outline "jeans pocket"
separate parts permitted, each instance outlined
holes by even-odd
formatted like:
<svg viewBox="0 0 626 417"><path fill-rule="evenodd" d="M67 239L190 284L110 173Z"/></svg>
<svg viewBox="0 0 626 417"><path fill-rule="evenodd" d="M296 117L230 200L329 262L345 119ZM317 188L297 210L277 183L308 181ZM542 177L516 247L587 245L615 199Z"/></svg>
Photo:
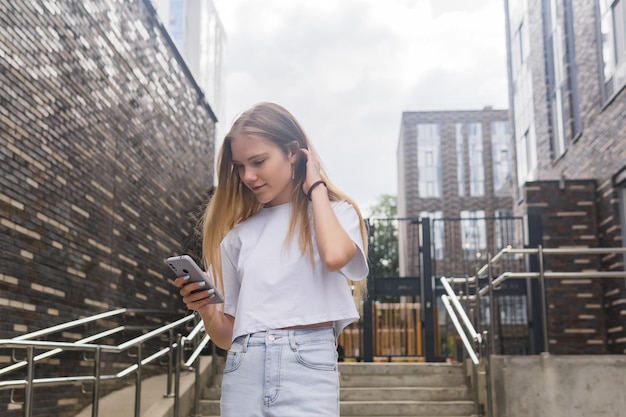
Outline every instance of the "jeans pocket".
<svg viewBox="0 0 626 417"><path fill-rule="evenodd" d="M337 369L337 355L336 344L333 342L316 342L312 343L296 344L296 348L295 353L297 361L301 364L312 369L333 371Z"/></svg>
<svg viewBox="0 0 626 417"><path fill-rule="evenodd" d="M239 368L243 361L246 353L241 350L242 346L238 345L238 346L233 345L228 351L227 355L224 369L224 373L232 372Z"/></svg>

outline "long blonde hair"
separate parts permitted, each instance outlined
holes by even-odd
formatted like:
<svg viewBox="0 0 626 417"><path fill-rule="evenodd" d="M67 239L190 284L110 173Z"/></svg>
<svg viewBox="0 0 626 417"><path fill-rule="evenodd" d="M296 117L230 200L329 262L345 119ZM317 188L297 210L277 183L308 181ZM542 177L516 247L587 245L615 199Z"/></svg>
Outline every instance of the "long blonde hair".
<svg viewBox="0 0 626 417"><path fill-rule="evenodd" d="M293 150L294 140L300 148L305 148L316 158L316 153L303 130L293 115L284 108L274 103L259 103L243 113L236 119L226 136L218 156L217 171L218 184L213 195L208 204L200 222L203 243L202 254L204 264L209 267L219 289L224 290L222 274L220 244L224 237L233 227L257 213L262 207L250 189L241 181L232 161L231 141L235 135L245 134L266 138L275 144L286 154ZM306 161L299 157L294 170L294 189L292 199L292 212L288 236L293 236L297 228L298 242L303 254L307 254L312 260L313 254L313 246L308 211L309 202L302 188L306 174ZM353 206L359 216L364 250L367 258L367 232L361 212L355 202L333 185L322 168L321 177L327 186L329 199L333 201L347 201ZM351 283L356 300L366 295L366 279Z"/></svg>

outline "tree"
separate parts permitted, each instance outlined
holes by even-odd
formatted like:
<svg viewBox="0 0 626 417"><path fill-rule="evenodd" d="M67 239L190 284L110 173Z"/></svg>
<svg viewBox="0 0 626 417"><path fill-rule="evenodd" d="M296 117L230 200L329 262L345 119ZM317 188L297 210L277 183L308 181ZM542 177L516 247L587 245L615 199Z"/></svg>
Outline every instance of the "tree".
<svg viewBox="0 0 626 417"><path fill-rule="evenodd" d="M379 197L379 203L369 208L372 215L368 218L369 234L369 245L370 275L374 277L395 276L399 276L399 264L398 221L396 218L397 212L397 200L396 196L388 194L384 194Z"/></svg>

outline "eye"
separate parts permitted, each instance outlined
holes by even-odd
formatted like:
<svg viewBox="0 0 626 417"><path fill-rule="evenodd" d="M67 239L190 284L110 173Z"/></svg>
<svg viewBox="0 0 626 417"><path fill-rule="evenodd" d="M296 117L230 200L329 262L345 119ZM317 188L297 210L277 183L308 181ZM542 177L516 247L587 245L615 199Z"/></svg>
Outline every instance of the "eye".
<svg viewBox="0 0 626 417"><path fill-rule="evenodd" d="M259 166L263 164L265 161L265 159L260 159L262 160L257 160L252 163L256 166Z"/></svg>

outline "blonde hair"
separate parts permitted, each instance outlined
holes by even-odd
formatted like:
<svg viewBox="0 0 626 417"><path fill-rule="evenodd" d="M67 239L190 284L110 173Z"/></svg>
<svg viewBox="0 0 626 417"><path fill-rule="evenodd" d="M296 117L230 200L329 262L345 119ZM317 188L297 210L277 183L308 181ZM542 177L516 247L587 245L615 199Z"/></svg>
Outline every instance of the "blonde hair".
<svg viewBox="0 0 626 417"><path fill-rule="evenodd" d="M272 103L259 103L243 113L236 119L226 136L218 156L217 169L218 184L213 195L208 204L200 222L203 243L202 254L204 265L209 266L218 288L224 290L222 274L220 243L229 231L238 224L259 212L262 207L250 189L242 183L232 161L231 141L235 135L253 135L265 138L274 143L286 154L293 150L296 141L299 148L306 148L314 157L318 157L306 135L294 116L283 107ZM288 240L297 231L299 248L313 260L313 246L308 211L309 202L302 188L306 175L306 161L300 157L295 164L294 175L294 189L292 199L292 211ZM321 178L326 184L330 201L347 201L353 206L359 216L364 251L367 259L367 232L361 212L355 202L331 183L322 167ZM355 299L361 299L366 293L366 279L352 283Z"/></svg>

